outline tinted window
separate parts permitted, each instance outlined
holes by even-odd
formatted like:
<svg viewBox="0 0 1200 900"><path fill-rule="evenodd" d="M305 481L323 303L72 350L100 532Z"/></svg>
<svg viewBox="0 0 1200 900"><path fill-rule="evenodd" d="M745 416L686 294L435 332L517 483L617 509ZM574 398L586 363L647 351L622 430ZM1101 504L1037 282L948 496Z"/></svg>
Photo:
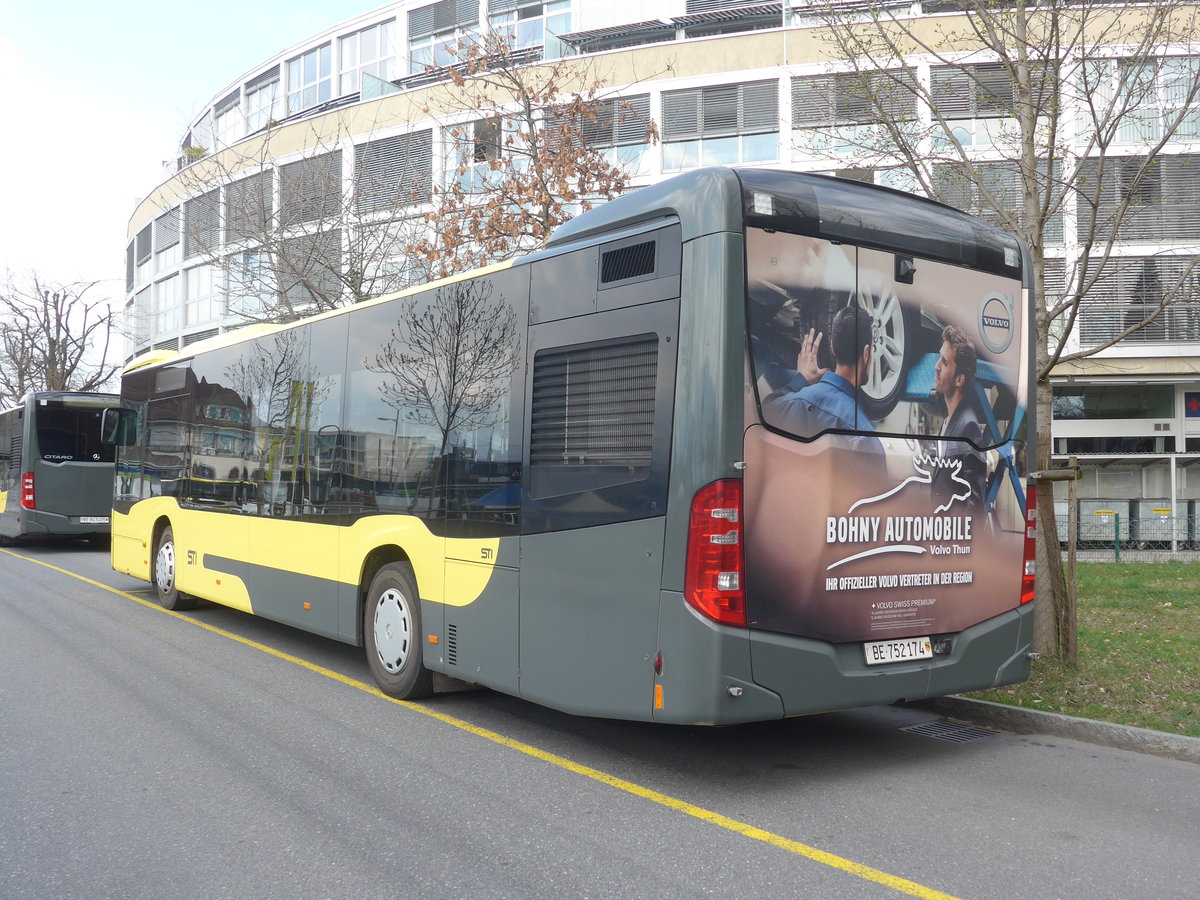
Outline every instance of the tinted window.
<svg viewBox="0 0 1200 900"><path fill-rule="evenodd" d="M37 434L39 450L42 459L51 462L112 462L114 458L114 446L101 443L100 432L101 409L76 409L50 405L37 408Z"/></svg>
<svg viewBox="0 0 1200 900"><path fill-rule="evenodd" d="M487 277L461 281L378 306L358 309L351 313L345 437L350 448L346 484L365 508L374 506L381 512L405 512L433 520L449 514L456 522L475 521L514 526L519 508L520 444L513 436L513 382L521 363L520 326L526 296L520 273L506 271Z"/></svg>

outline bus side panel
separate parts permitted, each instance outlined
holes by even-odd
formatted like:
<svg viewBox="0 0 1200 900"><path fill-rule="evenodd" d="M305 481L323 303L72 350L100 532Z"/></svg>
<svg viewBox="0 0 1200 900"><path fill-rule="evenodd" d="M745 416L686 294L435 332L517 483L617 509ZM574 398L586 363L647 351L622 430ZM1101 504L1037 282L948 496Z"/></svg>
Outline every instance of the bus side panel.
<svg viewBox="0 0 1200 900"><path fill-rule="evenodd" d="M661 671L655 679L655 701L654 720L661 723L718 725L778 719L784 716L784 705L778 694L754 682L751 663L751 637L747 629L722 626L703 618L688 605L680 592L662 591L660 599L659 633L660 637Z"/></svg>
<svg viewBox="0 0 1200 900"><path fill-rule="evenodd" d="M651 719L664 520L659 517L632 522L522 537L521 609L520 622L521 658L520 695L529 700L574 713L641 720Z"/></svg>
<svg viewBox="0 0 1200 900"><path fill-rule="evenodd" d="M151 577L150 559L151 555L150 543L151 537L147 530L150 526L144 523L146 513L142 506L135 506L127 514L114 510L112 518L111 564L114 571L120 572L145 581L150 581Z"/></svg>
<svg viewBox="0 0 1200 900"><path fill-rule="evenodd" d="M1028 677L1030 666L1027 651L1032 635L1033 607L1029 604L968 628L955 635L951 654L906 664L895 663L884 666L867 666L860 643L833 644L810 639L760 631L751 632L754 680L782 696L787 717L840 709L917 700L1023 681Z"/></svg>
<svg viewBox="0 0 1200 900"><path fill-rule="evenodd" d="M441 632L435 632L428 617L424 623L426 634L421 636L424 642L427 667L467 682L482 685L512 694L519 693L518 645L519 641L519 571L514 567L446 558L446 604L431 605L443 625ZM427 634L436 634L439 643L430 644ZM516 545L516 538L508 538L504 542Z"/></svg>

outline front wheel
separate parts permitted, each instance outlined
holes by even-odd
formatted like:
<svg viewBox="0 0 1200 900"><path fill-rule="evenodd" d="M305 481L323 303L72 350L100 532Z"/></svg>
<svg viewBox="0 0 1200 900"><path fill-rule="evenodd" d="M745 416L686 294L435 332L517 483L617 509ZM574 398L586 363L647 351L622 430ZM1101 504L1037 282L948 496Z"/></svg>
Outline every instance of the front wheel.
<svg viewBox="0 0 1200 900"><path fill-rule="evenodd" d="M176 585L176 549L173 538L173 529L167 525L160 534L157 544L152 575L153 580L160 605L169 610L181 610L195 608L195 599L180 592Z"/></svg>
<svg viewBox="0 0 1200 900"><path fill-rule="evenodd" d="M433 692L433 675L424 667L421 654L420 601L411 571L404 565L389 564L379 570L372 581L367 594L363 618L364 640L368 665L377 684L384 693L399 699L416 699L430 696Z"/></svg>

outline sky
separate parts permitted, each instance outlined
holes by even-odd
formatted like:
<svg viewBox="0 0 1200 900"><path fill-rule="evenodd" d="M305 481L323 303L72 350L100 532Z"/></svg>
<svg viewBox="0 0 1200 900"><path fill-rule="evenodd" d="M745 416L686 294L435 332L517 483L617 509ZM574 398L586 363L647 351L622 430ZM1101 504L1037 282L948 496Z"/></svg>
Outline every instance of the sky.
<svg viewBox="0 0 1200 900"><path fill-rule="evenodd" d="M101 282L95 289L122 303L127 223L137 203L169 175L163 161L173 160L189 123L221 89L264 60L346 19L379 8L383 0L212 0L198 5L131 0L100 4L94 0L0 0L0 280L37 274L44 283Z"/></svg>

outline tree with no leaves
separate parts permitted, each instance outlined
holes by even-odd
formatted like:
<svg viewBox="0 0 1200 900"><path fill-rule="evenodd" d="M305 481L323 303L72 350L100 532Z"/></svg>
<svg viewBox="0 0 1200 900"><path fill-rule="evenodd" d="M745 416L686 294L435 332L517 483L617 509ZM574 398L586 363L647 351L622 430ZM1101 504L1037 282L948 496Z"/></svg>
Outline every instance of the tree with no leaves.
<svg viewBox="0 0 1200 900"><path fill-rule="evenodd" d="M983 217L1021 237L1031 252L1036 322L1037 470L1052 467L1050 371L1059 363L1093 355L1146 328L1160 327L1175 305L1200 302L1195 241L1177 239L1169 227L1169 203L1186 201L1160 193L1165 168L1189 161L1161 152L1175 138L1195 135L1196 102L1200 97L1200 57L1179 55L1200 40L1198 7L1166 0L1126 6L1083 0L1047 0L1028 7L985 0L960 0L937 15L913 15L911 5L854 4L825 0L809 7L834 58L829 74L793 82L795 135L807 152L834 160L839 170L899 172L905 186ZM1038 485L1039 527L1038 587L1040 596L1035 647L1045 655L1062 649L1061 615L1067 594L1055 524L1052 485ZM1119 252L1119 243L1145 239L1149 197L1158 196L1161 233L1153 242L1173 245L1150 266L1139 257L1136 279L1127 270L1132 261ZM1133 278L1133 303L1093 299ZM1079 324L1089 318L1112 326L1081 338Z"/></svg>
<svg viewBox="0 0 1200 900"><path fill-rule="evenodd" d="M0 391L7 402L14 402L29 391L93 391L105 388L117 370L117 365L107 360L113 331L113 314L107 299L92 299L89 295L97 286L96 282L62 284L44 281L35 273L22 282L10 275L0 291L0 326L3 332L0 347Z"/></svg>
<svg viewBox="0 0 1200 900"><path fill-rule="evenodd" d="M405 252L427 277L436 278L521 255L539 247L556 226L598 202L611 199L630 187L630 173L610 155L618 133L647 144L657 142L658 130L646 111L637 109L627 100L602 95L603 80L592 69L593 62L568 59L532 62L503 35L491 33L459 45L455 52L460 62L448 69L456 100L453 109L438 108L437 115L456 114L460 122L449 130L452 158L446 162L447 184L435 190L432 207L424 217L425 227L406 242Z"/></svg>
<svg viewBox="0 0 1200 900"><path fill-rule="evenodd" d="M442 73L449 83L429 93L440 100L437 116L474 117L444 131L452 157L440 171L432 157L439 138L431 125L363 142L362 107L348 107L336 128L321 120L322 133L302 142L313 150L304 158L276 166L277 142L297 143L286 127L318 128L318 124L268 125L259 135L191 162L178 177L189 197L183 204L185 259L202 259L223 275L230 310L248 322L288 322L519 254L538 246L554 227L599 199L609 199L629 186L628 172L609 158L612 142L604 142L618 127L647 141L657 139L652 121L622 101L599 96L599 79L589 76L588 64L566 59L535 62L494 34L462 46L460 63ZM408 102L399 94L375 110L374 129L394 131L397 104ZM401 117L411 122L435 114L428 108L413 108Z"/></svg>

